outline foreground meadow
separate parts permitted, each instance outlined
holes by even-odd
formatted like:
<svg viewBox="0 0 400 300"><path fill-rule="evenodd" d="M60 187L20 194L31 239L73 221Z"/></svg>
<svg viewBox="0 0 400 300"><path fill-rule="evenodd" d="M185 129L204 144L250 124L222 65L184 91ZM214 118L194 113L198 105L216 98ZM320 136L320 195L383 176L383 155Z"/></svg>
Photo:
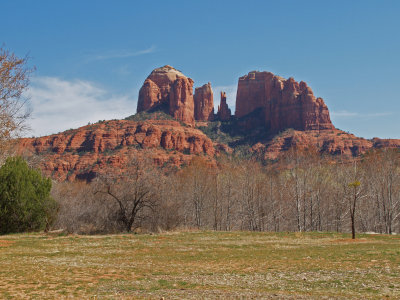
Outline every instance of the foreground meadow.
<svg viewBox="0 0 400 300"><path fill-rule="evenodd" d="M338 298L391 299L400 298L400 236L359 235L357 240L352 241L347 234L319 233L266 233L232 232L172 232L153 235L136 235L132 234L83 236L72 235L58 236L47 234L23 234L0 236L0 298L24 298L51 299L55 298L132 299L183 299L232 298L325 299Z"/></svg>

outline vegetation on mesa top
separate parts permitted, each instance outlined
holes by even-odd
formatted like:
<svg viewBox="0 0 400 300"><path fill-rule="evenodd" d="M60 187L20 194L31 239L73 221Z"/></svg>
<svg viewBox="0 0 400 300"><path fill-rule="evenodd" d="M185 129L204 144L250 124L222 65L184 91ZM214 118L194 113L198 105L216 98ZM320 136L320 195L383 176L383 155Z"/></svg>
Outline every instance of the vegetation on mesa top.
<svg viewBox="0 0 400 300"><path fill-rule="evenodd" d="M214 121L208 122L207 126L199 126L198 128L212 140L216 142L226 144L232 148L236 148L242 146L246 146L250 147L256 143L267 139L270 136L265 132L265 128L261 127L257 130L253 130L252 132L247 132L240 127L237 119L232 118L231 120L227 121Z"/></svg>
<svg viewBox="0 0 400 300"><path fill-rule="evenodd" d="M149 112L143 111L130 116L125 118L125 120L137 121L156 120L174 120L173 117L166 113L162 111Z"/></svg>
<svg viewBox="0 0 400 300"><path fill-rule="evenodd" d="M250 146L260 141L270 138L271 136L261 124L255 129L253 129L249 132L243 128L243 123L253 119L258 116L259 111L255 111L247 116L239 119L232 116L229 121L222 121L218 120L212 121L203 121L200 123L206 123L206 126L201 125L196 127L205 134L213 141L226 144L233 148L240 146ZM188 126L184 123L175 119L165 111L164 107L157 107L147 111L139 112L124 119L127 120L137 121L158 120L171 120L179 122L183 126Z"/></svg>

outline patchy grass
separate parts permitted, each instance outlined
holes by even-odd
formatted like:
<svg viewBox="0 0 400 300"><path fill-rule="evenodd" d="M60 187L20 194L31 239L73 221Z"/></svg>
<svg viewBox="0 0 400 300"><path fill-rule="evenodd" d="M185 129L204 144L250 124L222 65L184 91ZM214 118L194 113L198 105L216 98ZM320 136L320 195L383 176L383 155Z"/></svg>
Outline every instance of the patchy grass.
<svg viewBox="0 0 400 300"><path fill-rule="evenodd" d="M354 241L346 234L324 233L264 233L242 232L172 232L158 235L150 235L60 236L41 234L23 234L0 236L0 298L35 299L73 298L130 299L134 298L153 299L188 299L221 298L342 299L400 299L400 236L362 235Z"/></svg>

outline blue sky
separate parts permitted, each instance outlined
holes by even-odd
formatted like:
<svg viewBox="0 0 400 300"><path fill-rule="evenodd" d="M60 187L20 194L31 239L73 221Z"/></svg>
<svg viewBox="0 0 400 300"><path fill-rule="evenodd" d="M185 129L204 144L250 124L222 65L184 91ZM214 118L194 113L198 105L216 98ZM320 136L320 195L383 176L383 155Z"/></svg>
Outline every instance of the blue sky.
<svg viewBox="0 0 400 300"><path fill-rule="evenodd" d="M187 1L73 1L14 1L2 1L2 17L0 21L0 43L21 56L29 54L31 64L37 67L29 92L33 114L31 135L40 135L53 133L103 119L122 118L135 113L138 90L152 69L168 64L180 70L195 81L195 87L211 81L216 96L222 88L228 92L228 102L234 107L237 79L252 70L269 71L282 76L306 81L317 96L323 97L331 112L331 117L336 127L367 138L378 137L400 138L400 97L398 91L400 79L400 1L377 0L327 1Z"/></svg>

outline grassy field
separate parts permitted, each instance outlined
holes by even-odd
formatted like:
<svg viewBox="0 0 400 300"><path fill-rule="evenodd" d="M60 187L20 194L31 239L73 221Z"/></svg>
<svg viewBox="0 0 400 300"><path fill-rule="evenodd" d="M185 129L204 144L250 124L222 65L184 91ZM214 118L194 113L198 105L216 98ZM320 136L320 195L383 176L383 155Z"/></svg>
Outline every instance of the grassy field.
<svg viewBox="0 0 400 300"><path fill-rule="evenodd" d="M58 236L42 234L24 234L0 236L0 298L76 299L162 299L233 299L350 299L400 299L400 236L359 235L357 240L351 241L348 234L318 233L186 232L172 232L153 235L138 235Z"/></svg>

